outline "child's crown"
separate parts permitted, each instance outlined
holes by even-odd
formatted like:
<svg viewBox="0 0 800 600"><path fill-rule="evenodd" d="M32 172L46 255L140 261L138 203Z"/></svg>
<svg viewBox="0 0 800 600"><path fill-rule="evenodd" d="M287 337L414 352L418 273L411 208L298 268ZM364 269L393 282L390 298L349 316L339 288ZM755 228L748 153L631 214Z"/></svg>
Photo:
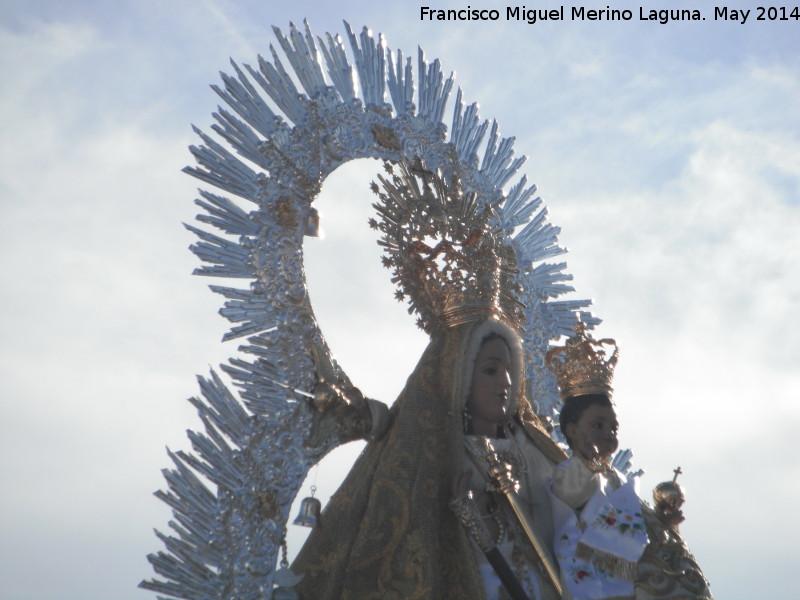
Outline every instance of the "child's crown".
<svg viewBox="0 0 800 600"><path fill-rule="evenodd" d="M586 331L586 325L579 318L575 326L575 333L567 339L564 347L553 347L546 355L546 365L556 376L562 399L589 394L602 394L611 398L613 374L617 362L619 350L614 339L594 340ZM605 346L613 347L613 352L607 360Z"/></svg>

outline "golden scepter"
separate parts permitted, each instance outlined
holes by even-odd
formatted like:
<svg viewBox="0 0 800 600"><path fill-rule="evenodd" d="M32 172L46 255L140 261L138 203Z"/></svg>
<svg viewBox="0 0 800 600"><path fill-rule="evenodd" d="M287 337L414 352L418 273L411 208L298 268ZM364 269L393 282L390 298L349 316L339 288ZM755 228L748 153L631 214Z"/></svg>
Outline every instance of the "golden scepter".
<svg viewBox="0 0 800 600"><path fill-rule="evenodd" d="M512 476L510 465L500 461L491 442L488 438L484 438L484 446L486 453L486 459L489 464L490 491L503 494L511 507L520 525L528 538L552 585L560 597L564 596L557 573L534 529L531 520L525 512L522 501L518 494L519 484Z"/></svg>

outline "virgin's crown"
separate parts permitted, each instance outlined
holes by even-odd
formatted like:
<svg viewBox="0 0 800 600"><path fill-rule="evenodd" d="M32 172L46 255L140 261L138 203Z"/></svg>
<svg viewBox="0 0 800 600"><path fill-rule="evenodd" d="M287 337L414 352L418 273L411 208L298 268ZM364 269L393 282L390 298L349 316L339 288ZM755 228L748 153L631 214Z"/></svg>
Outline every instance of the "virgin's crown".
<svg viewBox="0 0 800 600"><path fill-rule="evenodd" d="M418 325L429 333L439 326L447 327L492 316L519 328L524 317L521 309L525 306L517 299L520 291L517 281L516 257L512 248L506 243L502 229L493 223L493 206L479 199L474 192L465 192L457 175L446 176L440 171L427 170L419 160L414 163L384 164L388 177L379 176L380 185L373 183L372 190L380 200L374 204L380 219L371 219L370 225L382 233L379 243L384 249L383 265L392 271L392 282L398 286L396 297L400 300L409 299L409 312L419 315Z"/></svg>
<svg viewBox="0 0 800 600"><path fill-rule="evenodd" d="M585 323L579 320L575 327L575 333L567 339L564 346L552 348L546 355L546 364L556 377L559 386L562 399L589 394L603 394L610 398L613 390L611 385L619 351L615 341L611 339L594 340L587 332ZM614 350L607 358L607 348Z"/></svg>

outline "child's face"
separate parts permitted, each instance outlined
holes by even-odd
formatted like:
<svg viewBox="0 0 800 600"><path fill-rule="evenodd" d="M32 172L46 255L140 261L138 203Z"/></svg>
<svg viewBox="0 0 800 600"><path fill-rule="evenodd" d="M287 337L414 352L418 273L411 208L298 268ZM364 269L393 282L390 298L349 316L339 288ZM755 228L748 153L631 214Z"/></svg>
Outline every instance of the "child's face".
<svg viewBox="0 0 800 600"><path fill-rule="evenodd" d="M571 441L573 449L589 459L598 457L603 458L609 458L618 447L617 435L619 426L614 409L608 406L596 405L591 405L585 409L577 423L571 423L567 425L567 435Z"/></svg>

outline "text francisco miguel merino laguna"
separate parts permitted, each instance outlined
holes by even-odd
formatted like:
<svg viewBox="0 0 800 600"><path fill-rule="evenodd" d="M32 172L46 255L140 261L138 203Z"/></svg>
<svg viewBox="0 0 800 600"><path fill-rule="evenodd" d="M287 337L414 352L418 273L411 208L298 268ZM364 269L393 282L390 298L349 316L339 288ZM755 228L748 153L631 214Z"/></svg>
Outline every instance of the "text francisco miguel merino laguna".
<svg viewBox="0 0 800 600"><path fill-rule="evenodd" d="M563 5L557 8L547 9L526 8L525 6L509 7L502 9L484 9L468 7L461 9L438 9L427 6L420 6L420 20L435 21L499 21L504 12L505 21L523 21L529 24L549 20L556 21L569 19L575 21L628 21L634 18L634 11L626 9L614 9L609 6L602 9L588 9L582 6L572 6L567 13ZM653 9L638 7L638 21L656 21L663 24L673 21L700 21L706 19L698 9ZM713 20L737 21L742 25L747 19L751 10L739 10L726 7L714 7Z"/></svg>

